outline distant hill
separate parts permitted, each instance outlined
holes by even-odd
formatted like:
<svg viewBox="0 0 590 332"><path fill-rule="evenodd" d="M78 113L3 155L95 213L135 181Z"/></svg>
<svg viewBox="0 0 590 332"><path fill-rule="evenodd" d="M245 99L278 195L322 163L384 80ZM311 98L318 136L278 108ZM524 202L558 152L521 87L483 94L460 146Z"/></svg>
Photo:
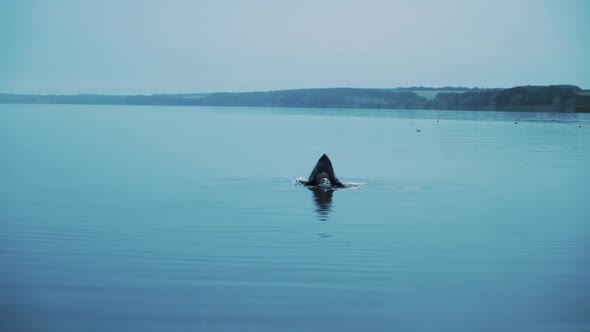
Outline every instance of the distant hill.
<svg viewBox="0 0 590 332"><path fill-rule="evenodd" d="M453 93L440 93L432 102L431 109L479 110L510 111L535 111L558 112L590 112L588 105L588 96L583 95L583 91L579 87L570 85L556 85L552 86L524 86L505 89L493 89L473 92Z"/></svg>
<svg viewBox="0 0 590 332"><path fill-rule="evenodd" d="M337 88L284 90L261 92L248 92L230 93L224 92L212 93L134 95L98 95L92 94L62 95L0 94L0 103L86 104L133 105L174 105L219 106L270 107L333 108L404 109L465 110L520 111L571 112L590 112L590 91L585 91L574 85L553 85L551 86L523 86L506 89L491 89L448 87L436 88L418 87L383 89Z"/></svg>

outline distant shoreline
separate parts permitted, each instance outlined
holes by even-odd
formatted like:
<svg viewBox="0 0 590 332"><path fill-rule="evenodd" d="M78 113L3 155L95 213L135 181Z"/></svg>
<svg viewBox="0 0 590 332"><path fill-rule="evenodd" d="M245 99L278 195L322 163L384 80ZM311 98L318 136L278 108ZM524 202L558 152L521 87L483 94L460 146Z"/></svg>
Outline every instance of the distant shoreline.
<svg viewBox="0 0 590 332"><path fill-rule="evenodd" d="M283 90L259 92L164 94L140 95L114 95L92 94L62 95L12 94L0 94L0 103L37 104L125 105L195 106L285 107L312 108L399 109L496 111L515 112L520 111L541 112L590 113L590 90L584 90L572 85L551 85L549 86L522 86L505 89L490 89L449 87L437 88L419 87L384 89L338 88Z"/></svg>

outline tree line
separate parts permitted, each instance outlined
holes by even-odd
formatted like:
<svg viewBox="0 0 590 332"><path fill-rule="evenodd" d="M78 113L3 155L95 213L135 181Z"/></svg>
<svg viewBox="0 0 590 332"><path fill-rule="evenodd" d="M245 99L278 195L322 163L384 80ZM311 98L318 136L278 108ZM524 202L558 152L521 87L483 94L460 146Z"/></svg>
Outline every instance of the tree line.
<svg viewBox="0 0 590 332"><path fill-rule="evenodd" d="M233 93L225 92L205 94L165 94L143 95L104 95L94 94L60 95L0 94L0 103L84 104L129 105L174 105L219 106L270 107L334 108L401 109L463 110L522 111L583 112L590 112L590 93L572 85L552 85L550 86L522 86L506 89L457 88L450 87L438 88L418 87L387 89L336 88L314 89L282 90L262 92L243 92ZM416 93L421 91L437 91L435 97L430 99L421 96Z"/></svg>

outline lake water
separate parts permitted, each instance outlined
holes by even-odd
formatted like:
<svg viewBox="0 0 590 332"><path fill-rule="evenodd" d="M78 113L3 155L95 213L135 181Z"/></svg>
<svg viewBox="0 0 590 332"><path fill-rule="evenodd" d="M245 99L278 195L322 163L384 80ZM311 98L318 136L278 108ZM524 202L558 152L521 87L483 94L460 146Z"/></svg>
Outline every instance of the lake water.
<svg viewBox="0 0 590 332"><path fill-rule="evenodd" d="M526 331L590 331L590 115L574 114L179 107L49 105L0 105L0 331ZM339 180L359 185L321 196L293 182L299 177L307 177L323 152L330 156Z"/></svg>

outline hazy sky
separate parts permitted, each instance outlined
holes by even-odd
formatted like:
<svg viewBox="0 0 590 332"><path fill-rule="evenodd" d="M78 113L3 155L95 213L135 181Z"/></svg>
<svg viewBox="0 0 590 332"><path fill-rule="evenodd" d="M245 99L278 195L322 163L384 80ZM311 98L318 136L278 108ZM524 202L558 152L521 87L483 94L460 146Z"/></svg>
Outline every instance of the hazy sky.
<svg viewBox="0 0 590 332"><path fill-rule="evenodd" d="M288 1L253 0L137 1L110 0L92 1L50 1L0 0L0 92L23 93L134 93L244 91L321 87L355 87L446 86L510 87L516 85L569 83L590 89L590 0L425 1L348 1L344 0Z"/></svg>

